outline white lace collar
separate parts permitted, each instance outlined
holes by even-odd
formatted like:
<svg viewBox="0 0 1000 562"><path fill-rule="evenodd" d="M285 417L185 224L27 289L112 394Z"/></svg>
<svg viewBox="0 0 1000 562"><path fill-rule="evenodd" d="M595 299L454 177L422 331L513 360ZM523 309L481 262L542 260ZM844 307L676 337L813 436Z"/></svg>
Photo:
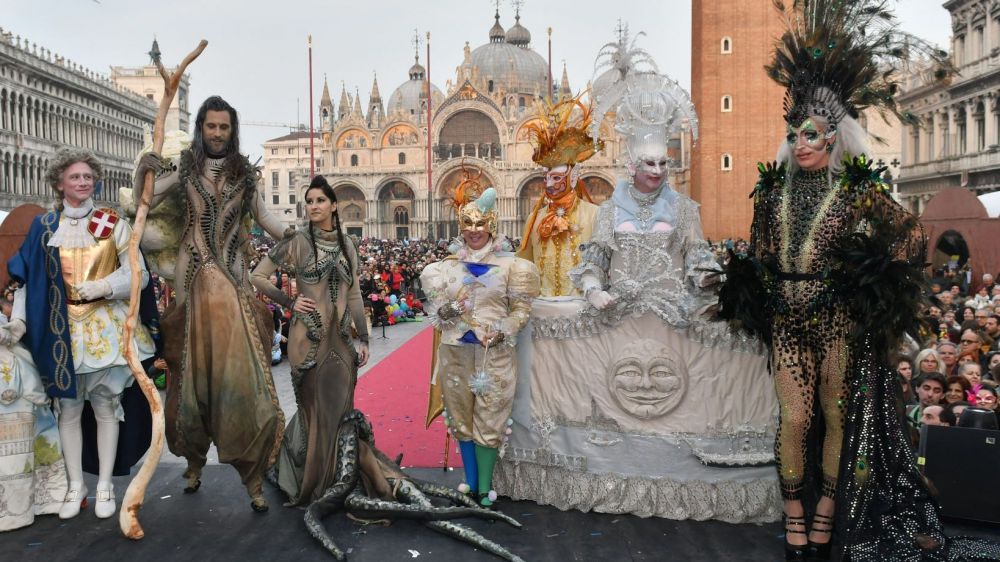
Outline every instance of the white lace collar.
<svg viewBox="0 0 1000 562"><path fill-rule="evenodd" d="M71 207L64 204L61 214L59 225L48 242L48 246L70 249L75 248L85 248L94 246L97 242L93 235L87 230L90 215L94 209L93 199L89 198L78 207Z"/></svg>

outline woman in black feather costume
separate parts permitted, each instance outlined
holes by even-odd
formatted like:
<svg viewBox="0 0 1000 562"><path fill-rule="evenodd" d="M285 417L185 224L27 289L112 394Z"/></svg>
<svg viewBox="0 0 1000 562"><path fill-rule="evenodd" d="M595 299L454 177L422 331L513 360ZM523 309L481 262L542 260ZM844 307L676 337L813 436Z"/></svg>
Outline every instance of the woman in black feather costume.
<svg viewBox="0 0 1000 562"><path fill-rule="evenodd" d="M778 154L778 163L759 166L760 178L753 193L755 208L749 257L732 257L720 299L720 315L771 344L771 367L780 407L779 431L775 447L785 512L786 560L824 560L830 557L834 528L842 536L844 560L995 560L1000 554L1000 545L969 539L945 539L934 505L908 444L900 393L888 356L896 341L915 321L923 277L925 242L918 221L892 200L881 169L867 161L866 133L855 119L867 107L895 113L906 123L913 117L895 111L893 75L884 71L924 44L897 33L884 1L812 1L779 6L790 28L781 39L768 73L787 89L784 111L789 133ZM947 75L946 53L924 48L922 52L943 65L940 77ZM815 514L807 524L807 509Z"/></svg>

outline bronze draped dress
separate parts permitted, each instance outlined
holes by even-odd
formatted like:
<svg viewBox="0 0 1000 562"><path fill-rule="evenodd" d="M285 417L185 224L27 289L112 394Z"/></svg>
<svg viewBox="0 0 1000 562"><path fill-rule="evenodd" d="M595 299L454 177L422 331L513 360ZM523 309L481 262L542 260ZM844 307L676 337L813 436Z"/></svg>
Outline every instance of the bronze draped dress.
<svg viewBox="0 0 1000 562"><path fill-rule="evenodd" d="M269 275L279 268L295 277L300 294L316 301L317 309L311 314L295 313L289 330L288 349L292 380L298 409L288 425L276 466L278 484L293 505L308 505L320 497L335 481L337 435L342 417L353 409L354 390L357 379L357 356L350 338L352 320L363 342L368 338L361 294L357 280L358 254L353 242L345 240L350 262L344 258L336 233L313 229L313 235L301 231L278 243L252 274L253 284L275 302L290 309L294 301L269 282Z"/></svg>
<svg viewBox="0 0 1000 562"><path fill-rule="evenodd" d="M219 160L208 159L200 176L192 169L190 151L182 153L180 170L157 179L154 199L170 189L180 189L185 202L187 221L177 261L176 299L165 314L161 325L165 336L165 355L171 371L166 408L166 434L171 452L188 460L188 477L198 476L206 461L206 455L212 442L216 444L220 462L236 467L251 497L259 497L264 475L277 456L284 423L270 371L270 348L273 331L270 313L254 296L246 264L248 229L244 221L253 216L273 237L281 238L283 226L267 212L256 188L257 173L246 160L241 179L229 177Z"/></svg>

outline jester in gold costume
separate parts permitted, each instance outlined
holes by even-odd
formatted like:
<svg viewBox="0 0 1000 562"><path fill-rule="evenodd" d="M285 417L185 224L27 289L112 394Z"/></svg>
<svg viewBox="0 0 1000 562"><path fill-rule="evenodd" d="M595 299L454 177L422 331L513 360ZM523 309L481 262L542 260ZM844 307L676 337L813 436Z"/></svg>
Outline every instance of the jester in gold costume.
<svg viewBox="0 0 1000 562"><path fill-rule="evenodd" d="M534 162L546 168L545 191L539 198L526 224L518 257L532 261L538 266L541 277L541 297L576 296L581 294L568 278L568 271L578 265L580 258L579 246L590 240L599 208L591 200L580 178L580 165L604 146L586 133L591 123L592 108L583 104L578 97L547 105L535 121L526 126L535 148L532 158Z"/></svg>
<svg viewBox="0 0 1000 562"><path fill-rule="evenodd" d="M497 498L492 488L493 469L506 436L515 391L516 367L514 344L518 333L528 320L532 299L538 296L540 283L538 270L532 262L516 257L508 240L497 235L496 191L492 187L481 191L475 179L467 177L457 188L454 202L462 234L448 247L452 255L425 268L420 277L429 299L427 309L432 322L439 331L434 378L443 390L445 423L459 443L467 480L458 488L467 494L478 493L480 504L489 508Z"/></svg>

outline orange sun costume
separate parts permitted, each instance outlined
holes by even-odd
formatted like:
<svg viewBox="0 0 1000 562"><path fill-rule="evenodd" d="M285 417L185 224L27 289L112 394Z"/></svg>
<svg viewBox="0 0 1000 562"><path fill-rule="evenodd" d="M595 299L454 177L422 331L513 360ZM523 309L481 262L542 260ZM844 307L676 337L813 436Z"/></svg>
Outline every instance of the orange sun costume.
<svg viewBox="0 0 1000 562"><path fill-rule="evenodd" d="M581 294L568 279L568 271L579 263L579 247L591 238L598 208L591 200L580 177L578 165L591 157L603 147L603 143L592 138L587 132L592 120L592 108L582 103L578 96L553 105L547 104L536 120L526 125L535 148L532 158L534 162L546 168L546 189L536 203L526 223L521 245L517 255L536 264L541 274L541 296L577 296Z"/></svg>

